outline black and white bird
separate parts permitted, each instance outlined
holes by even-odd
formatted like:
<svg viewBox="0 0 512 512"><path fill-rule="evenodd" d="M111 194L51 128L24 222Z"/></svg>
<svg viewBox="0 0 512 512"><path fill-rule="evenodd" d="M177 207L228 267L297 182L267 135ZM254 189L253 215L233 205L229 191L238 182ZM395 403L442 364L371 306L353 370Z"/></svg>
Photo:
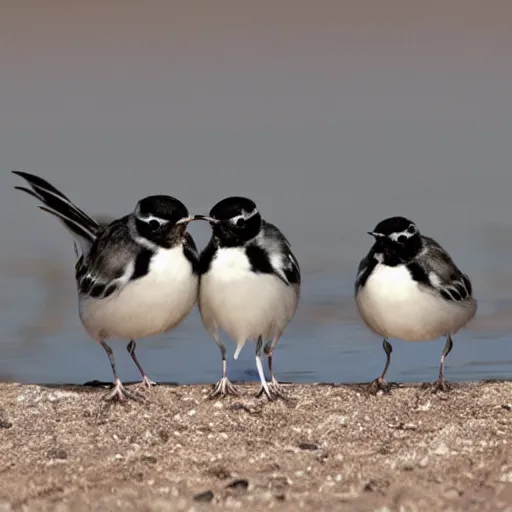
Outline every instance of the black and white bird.
<svg viewBox="0 0 512 512"><path fill-rule="evenodd" d="M137 203L134 212L108 224L100 224L77 207L62 193L42 178L24 172L12 171L27 181L31 188L15 187L41 200L41 209L56 216L74 236L77 261L75 265L80 319L88 334L102 346L107 353L114 376L114 387L104 398L122 400L127 397L136 398L123 385L117 374L113 352L106 341L110 338L120 338L129 341L127 349L142 375L144 384L149 387L154 384L145 373L135 354L136 339L169 331L178 325L188 314L196 303L199 283L198 266L198 255L194 241L186 231L188 223L193 220L184 204L175 198L164 195L148 196Z"/></svg>
<svg viewBox="0 0 512 512"><path fill-rule="evenodd" d="M200 289L198 303L201 316L206 329L220 348L222 359L222 376L210 396L215 397L239 393L227 378L226 349L219 336L219 328L226 333L238 344L233 358L237 359L247 340L256 340L256 364L262 387L257 396L266 395L269 400L284 397L273 371L272 362L273 352L283 332L294 315L299 301L301 276L298 261L292 252L290 244L277 227L263 220L254 202L244 197L229 197L216 204L211 210L209 216L196 216L210 223L212 230L210 242L200 255ZM267 356L271 381L267 386L261 359L262 350Z"/></svg>
<svg viewBox="0 0 512 512"><path fill-rule="evenodd" d="M472 294L472 286L468 276L461 272L444 249L434 240L421 234L414 223L404 217L392 217L380 222L370 234L376 239L369 253L360 263L355 283L355 301L361 317L369 328L384 338L383 345L387 358L383 373L372 384L373 391L386 387L385 376L389 366L392 349L388 339L392 337L408 341L427 341L447 336L440 363L439 378L434 384L434 391L449 389L444 377L444 362L453 345L452 335L456 333L474 317L478 305Z"/></svg>

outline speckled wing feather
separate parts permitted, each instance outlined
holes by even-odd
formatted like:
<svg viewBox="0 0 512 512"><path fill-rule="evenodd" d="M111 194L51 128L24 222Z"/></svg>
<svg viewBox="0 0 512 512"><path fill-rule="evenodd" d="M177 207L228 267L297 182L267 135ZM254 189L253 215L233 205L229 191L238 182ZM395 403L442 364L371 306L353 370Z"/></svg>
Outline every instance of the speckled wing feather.
<svg viewBox="0 0 512 512"><path fill-rule="evenodd" d="M130 236L127 222L128 216L110 224L100 235L96 240L86 257L81 257L76 264L76 277L78 289L81 294L96 298L105 298L117 293L132 280L139 278L147 274L153 253L150 249L138 245Z"/></svg>
<svg viewBox="0 0 512 512"><path fill-rule="evenodd" d="M261 234L256 238L256 244L263 249L269 256L270 263L275 274L288 285L293 285L300 286L301 282L301 273L298 261L292 251L291 245L287 239L276 226L263 220Z"/></svg>
<svg viewBox="0 0 512 512"><path fill-rule="evenodd" d="M409 270L415 279L425 285L437 290L445 300L456 302L470 302L474 300L472 297L472 286L468 276L461 272L452 260L447 252L433 239L423 236L424 248L411 264L408 265Z"/></svg>

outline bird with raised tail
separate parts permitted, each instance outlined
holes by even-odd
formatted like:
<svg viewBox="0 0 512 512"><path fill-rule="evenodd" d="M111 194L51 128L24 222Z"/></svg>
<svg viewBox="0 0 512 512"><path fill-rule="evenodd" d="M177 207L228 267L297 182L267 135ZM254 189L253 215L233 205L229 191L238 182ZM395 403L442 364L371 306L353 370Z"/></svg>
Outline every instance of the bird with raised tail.
<svg viewBox="0 0 512 512"><path fill-rule="evenodd" d="M446 342L441 356L438 380L433 385L433 391L450 389L444 377L445 360L453 345L452 337L474 317L477 309L477 303L472 294L472 286L469 277L461 272L444 249L433 239L422 235L414 223L403 217L393 217L382 221L369 233L376 240L367 256L360 263L355 283L355 301L359 312L366 325L373 331L384 338L383 347L387 358L383 372L372 384L372 390L386 389L385 376L390 363L392 347L388 340L393 337L408 341L429 341L445 336Z"/></svg>
<svg viewBox="0 0 512 512"><path fill-rule="evenodd" d="M222 358L222 378L216 385L210 397L239 394L227 377L226 348L219 336L219 329L228 334L237 345L234 355L236 360L247 340L256 340L256 364L262 387L257 396L266 395L269 400L285 397L273 372L273 353L283 332L293 317L299 303L301 276L299 264L291 249L290 244L277 227L263 220L254 202L245 197L229 197L216 204L211 210L209 216L195 216L210 223L212 230L210 242L200 255L200 289L198 303L201 316L206 329L220 349ZM271 383L267 384L261 360L262 351L267 357Z"/></svg>
<svg viewBox="0 0 512 512"><path fill-rule="evenodd" d="M128 340L127 350L142 375L144 384L149 387L155 384L145 373L135 354L136 339L170 331L178 325L190 312L196 303L199 283L198 268L198 253L193 239L186 231L188 223L193 220L184 204L177 199L166 195L149 196L139 201L133 213L107 224L100 224L76 206L62 193L44 179L24 172L12 171L27 181L31 188L15 187L39 199L43 204L41 209L56 216L74 236L77 260L75 266L80 320L88 334L101 345L108 355L114 377L113 389L106 395L106 399L138 398L124 387L117 373L113 352L106 340L113 338Z"/></svg>

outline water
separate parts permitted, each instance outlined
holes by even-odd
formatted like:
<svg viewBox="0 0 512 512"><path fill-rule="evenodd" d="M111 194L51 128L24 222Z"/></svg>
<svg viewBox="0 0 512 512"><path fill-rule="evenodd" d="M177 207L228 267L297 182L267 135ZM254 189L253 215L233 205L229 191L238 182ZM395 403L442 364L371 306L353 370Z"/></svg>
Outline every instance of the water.
<svg viewBox="0 0 512 512"><path fill-rule="evenodd" d="M512 376L512 281L509 270L512 253L512 171L512 119L509 15L497 7L464 19L440 2L429 4L428 14L389 3L376 17L353 2L324 2L285 9L266 1L250 7L219 1L214 8L171 7L153 2L146 8L133 6L120 11L109 5L83 5L80 15L66 6L27 9L13 4L2 10L0 118L0 240L0 377L31 382L79 382L111 379L107 356L82 330L76 309L73 276L73 254L70 238L54 219L39 212L33 199L11 190L20 181L8 173L11 168L43 175L91 214L124 215L142 196L163 191L181 198L193 212L206 212L219 199L235 193L255 198L264 216L281 227L292 243L304 272L303 296L298 313L277 348L275 362L278 378L293 381L369 381L381 371L385 359L380 340L359 323L351 295L357 264L372 242L365 233L387 216L399 214L412 218L423 232L439 240L472 279L479 302L478 318L455 338L455 347L448 359L447 375L452 381ZM220 374L220 355L195 312L172 334L141 341L137 352L152 379L182 382L213 382ZM435 379L443 341L426 343L394 342L391 380L418 381ZM228 360L232 379L255 379L254 346L246 345L238 361ZM122 377L129 380L139 377L121 342L112 342ZM193 225L192 232L201 247L207 241L208 227Z"/></svg>
<svg viewBox="0 0 512 512"><path fill-rule="evenodd" d="M26 261L20 259L1 275L2 305L0 321L4 331L0 372L3 377L28 382L50 383L61 382L82 383L89 380L110 380L110 366L102 348L88 338L78 318L72 280L72 267L68 261ZM381 371L385 357L380 345L381 340L369 332L359 321L351 296L351 276L331 271L305 273L303 286L304 292L299 311L280 342L274 359L280 380L298 382L367 382ZM220 376L220 357L218 349L203 328L198 313L195 309L181 326L172 333L143 340L138 344L139 357L152 378L158 381L172 381L181 383L212 382ZM509 378L512 367L512 346L510 339L509 301L482 300L480 307L481 312L471 327L456 335L454 349L448 358L448 377L453 380L469 380L489 378ZM436 342L418 343L393 342L394 350L389 379L402 381L427 381L435 378L444 340ZM254 362L254 344L247 343L238 361L228 358L230 377L235 380L257 380ZM120 341L112 341L120 373L127 380L138 379L138 373ZM233 353L234 345L228 341L228 350Z"/></svg>

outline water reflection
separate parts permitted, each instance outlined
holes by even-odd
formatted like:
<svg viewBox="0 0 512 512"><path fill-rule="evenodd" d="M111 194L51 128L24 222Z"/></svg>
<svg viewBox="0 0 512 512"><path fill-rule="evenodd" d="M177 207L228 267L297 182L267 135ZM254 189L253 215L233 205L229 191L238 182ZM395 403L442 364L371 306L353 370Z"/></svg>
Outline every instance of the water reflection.
<svg viewBox="0 0 512 512"><path fill-rule="evenodd" d="M84 332L78 319L71 261L31 258L5 261L0 270L0 275L4 284L0 298L6 335L1 344L0 374L2 378L35 382L66 382L81 383L96 379L108 381L108 363L102 351ZM352 276L337 274L330 269L306 273L302 301L296 317L280 342L275 359L277 372L283 381L312 382L358 382L371 380L381 369L384 359L379 339L361 325L352 297ZM480 284L477 293L480 299L479 312L471 324L454 338L455 346L448 359L447 374L450 380L466 380L490 378L510 378L512 374L512 345L509 340L512 326L512 278L507 272L507 259L500 260L499 256L511 249L511 229L487 229L481 238L485 241L486 258L493 257L496 263L473 277ZM155 380L185 383L214 382L220 371L220 362L217 348L205 332L196 309L175 332L142 341L139 354ZM443 342L411 343L393 340L394 351L389 379L409 382L434 380ZM254 345L247 344L238 362L229 357L228 366L233 380L257 380L254 365ZM121 371L127 380L137 378L136 370L124 353L124 344L113 343ZM234 347L227 341L231 355Z"/></svg>

